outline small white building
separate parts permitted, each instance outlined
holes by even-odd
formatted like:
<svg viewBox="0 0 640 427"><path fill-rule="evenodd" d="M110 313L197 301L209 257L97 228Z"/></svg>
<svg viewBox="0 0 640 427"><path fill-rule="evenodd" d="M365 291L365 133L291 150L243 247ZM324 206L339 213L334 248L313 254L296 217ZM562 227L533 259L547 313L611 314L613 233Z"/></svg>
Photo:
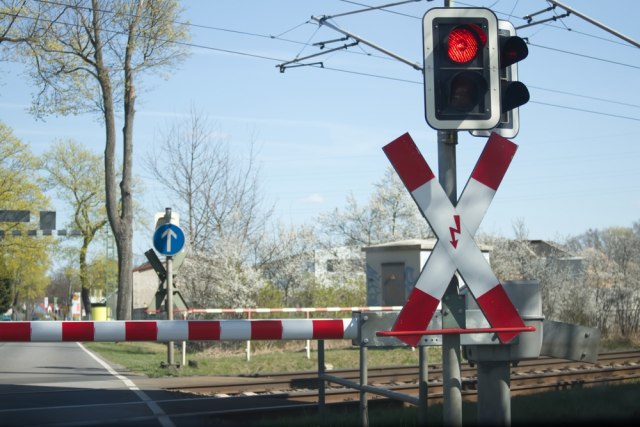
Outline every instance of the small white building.
<svg viewBox="0 0 640 427"><path fill-rule="evenodd" d="M412 239L369 246L362 249L365 253L366 261L366 290L368 306L399 306L404 305L416 282L438 239ZM484 256L489 261L489 246L479 245ZM461 279L460 286L464 283Z"/></svg>

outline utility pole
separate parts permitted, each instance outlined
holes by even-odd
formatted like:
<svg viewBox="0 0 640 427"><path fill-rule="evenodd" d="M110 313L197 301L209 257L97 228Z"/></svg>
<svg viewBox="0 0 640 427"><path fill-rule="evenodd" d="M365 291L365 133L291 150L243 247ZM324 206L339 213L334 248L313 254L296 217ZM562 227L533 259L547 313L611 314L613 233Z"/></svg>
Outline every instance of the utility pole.
<svg viewBox="0 0 640 427"><path fill-rule="evenodd" d="M443 334L442 340L443 392L443 424L451 426L462 426L462 406L460 360L460 334ZM456 151L458 136L457 131L438 131L438 170L439 182L453 204L457 204ZM464 328L464 301L458 293L458 278L454 275L444 295L442 302L442 328Z"/></svg>
<svg viewBox="0 0 640 427"><path fill-rule="evenodd" d="M443 424L456 427L462 426L462 406L460 360L460 334L445 334L442 339L443 399ZM453 204L457 205L457 179L456 156L456 146L458 142L458 131L440 130L437 132L438 144L438 175L440 184ZM464 318L460 316L460 308L464 314L464 301L459 297L457 277L454 275L445 293L442 303L442 328L464 328ZM444 0L444 7L453 7L453 0Z"/></svg>

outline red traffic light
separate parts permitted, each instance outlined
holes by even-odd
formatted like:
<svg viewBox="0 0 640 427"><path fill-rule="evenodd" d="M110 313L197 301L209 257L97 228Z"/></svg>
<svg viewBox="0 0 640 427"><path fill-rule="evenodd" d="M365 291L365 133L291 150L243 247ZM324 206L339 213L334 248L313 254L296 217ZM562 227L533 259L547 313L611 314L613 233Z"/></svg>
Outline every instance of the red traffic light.
<svg viewBox="0 0 640 427"><path fill-rule="evenodd" d="M449 34L447 42L448 46L447 54L448 58L457 63L465 63L469 62L475 58L486 42L486 34L479 26L471 24L455 27Z"/></svg>
<svg viewBox="0 0 640 427"><path fill-rule="evenodd" d="M500 118L500 107L499 103L500 87L499 75L497 18L491 10L484 8L432 8L423 17L425 98L425 110L427 122L432 128L440 130L490 129L496 126Z"/></svg>

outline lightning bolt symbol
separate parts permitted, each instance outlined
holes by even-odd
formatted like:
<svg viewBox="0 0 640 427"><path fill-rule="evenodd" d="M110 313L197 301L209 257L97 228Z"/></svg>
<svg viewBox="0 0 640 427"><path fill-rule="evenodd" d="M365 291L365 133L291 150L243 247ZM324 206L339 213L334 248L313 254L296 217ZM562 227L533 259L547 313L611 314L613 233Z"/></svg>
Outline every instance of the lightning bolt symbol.
<svg viewBox="0 0 640 427"><path fill-rule="evenodd" d="M460 234L461 233L460 222L460 215L455 215L453 216L455 223L456 227L449 227L451 237L451 241L450 242L454 248L457 248L458 241L456 238L456 234Z"/></svg>

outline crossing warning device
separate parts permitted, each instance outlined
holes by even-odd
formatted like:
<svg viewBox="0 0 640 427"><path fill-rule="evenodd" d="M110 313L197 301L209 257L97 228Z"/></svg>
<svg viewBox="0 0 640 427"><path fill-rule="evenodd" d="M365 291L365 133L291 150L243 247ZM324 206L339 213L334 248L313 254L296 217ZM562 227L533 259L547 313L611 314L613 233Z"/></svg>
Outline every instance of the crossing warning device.
<svg viewBox="0 0 640 427"><path fill-rule="evenodd" d="M485 316L493 328L524 328L524 323L473 238L505 174L517 148L514 143L496 134L491 135L456 206L451 202L409 134L405 134L382 148L436 235L438 240L392 330L397 331L426 329L456 269L461 275ZM507 343L520 332L498 332L500 342ZM420 336L407 336L398 338L411 345L416 345Z"/></svg>

